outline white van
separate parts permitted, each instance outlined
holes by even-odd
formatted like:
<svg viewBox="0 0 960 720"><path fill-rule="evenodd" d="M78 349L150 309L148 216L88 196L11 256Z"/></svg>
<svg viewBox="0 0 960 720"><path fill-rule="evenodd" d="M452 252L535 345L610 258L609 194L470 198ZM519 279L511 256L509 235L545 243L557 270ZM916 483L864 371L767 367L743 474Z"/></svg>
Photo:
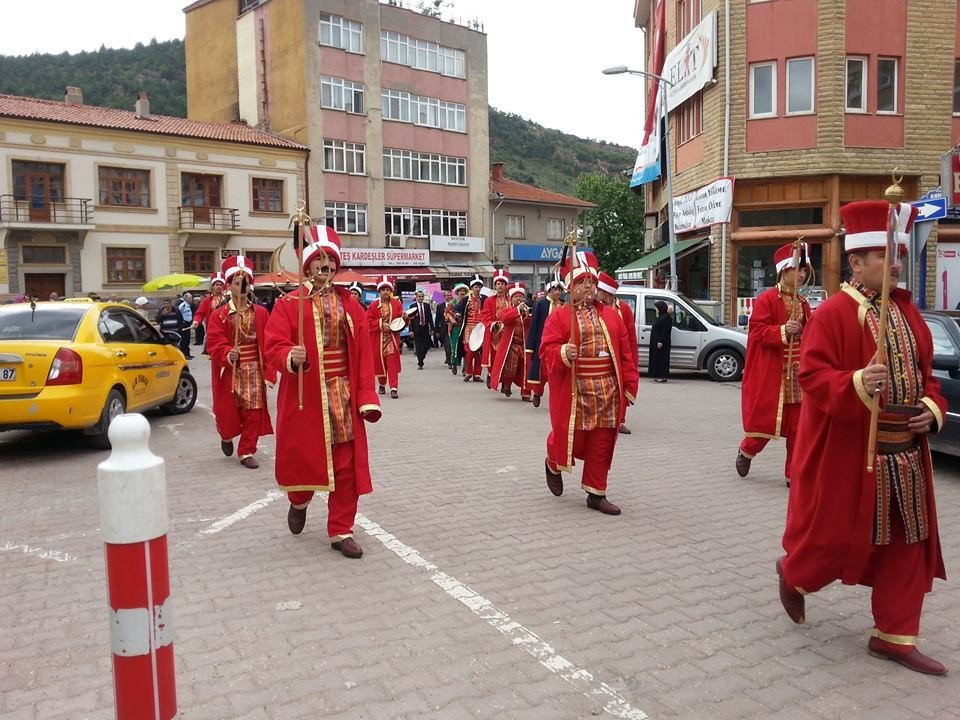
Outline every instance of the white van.
<svg viewBox="0 0 960 720"><path fill-rule="evenodd" d="M642 370L648 366L650 330L657 313L655 303L661 300L674 306L674 322L671 338L671 369L706 370L712 379L719 382L739 381L742 377L747 339L746 333L733 327L719 323L693 301L680 294L668 290L626 285L622 285L616 294L620 301L629 304L635 315L639 355L639 365Z"/></svg>

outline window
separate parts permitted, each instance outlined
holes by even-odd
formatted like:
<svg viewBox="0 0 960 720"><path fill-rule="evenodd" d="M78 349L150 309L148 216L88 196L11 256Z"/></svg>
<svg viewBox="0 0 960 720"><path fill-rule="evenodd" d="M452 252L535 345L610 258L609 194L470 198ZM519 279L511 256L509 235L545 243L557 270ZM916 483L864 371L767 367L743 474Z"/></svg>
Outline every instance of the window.
<svg viewBox="0 0 960 720"><path fill-rule="evenodd" d="M392 120L404 122L411 122L410 111L411 113L411 97L410 93L402 91L383 89L381 95L382 114L385 120Z"/></svg>
<svg viewBox="0 0 960 720"><path fill-rule="evenodd" d="M248 251L244 253L246 257L252 263L254 274L259 275L271 272L271 261L273 253L265 251Z"/></svg>
<svg viewBox="0 0 960 720"><path fill-rule="evenodd" d="M383 119L405 122L412 122L418 125L459 132L466 132L465 123L466 109L464 105L445 101L434 98L416 96L403 91L383 89L381 95Z"/></svg>
<svg viewBox="0 0 960 720"><path fill-rule="evenodd" d="M676 17L677 15L677 38L678 42L687 36L699 23L701 19L701 0L677 0Z"/></svg>
<svg viewBox="0 0 960 720"><path fill-rule="evenodd" d="M466 186L466 158L385 148L384 153L384 179L407 180Z"/></svg>
<svg viewBox="0 0 960 720"><path fill-rule="evenodd" d="M417 69L434 72L453 77L465 78L465 54L463 50L444 47L434 42L413 38L396 32L383 30L380 35L381 55L383 61L402 64Z"/></svg>
<svg viewBox="0 0 960 720"><path fill-rule="evenodd" d="M877 59L877 113L884 114L895 114L897 110L898 62L897 58L881 58Z"/></svg>
<svg viewBox="0 0 960 720"><path fill-rule="evenodd" d="M22 264L53 265L62 265L66 264L66 248L63 246L40 246L32 245L22 245Z"/></svg>
<svg viewBox="0 0 960 720"><path fill-rule="evenodd" d="M867 109L867 84L867 59L860 57L848 57L846 63L846 99L845 104L846 112L857 113L865 113Z"/></svg>
<svg viewBox="0 0 960 720"><path fill-rule="evenodd" d="M644 317L646 325L652 325L656 318L657 314L656 302L661 301L673 307L673 325L676 329L681 330L704 332L707 328L683 306L670 297L658 297L650 294L644 297L644 306L645 312Z"/></svg>
<svg viewBox="0 0 960 720"><path fill-rule="evenodd" d="M953 91L953 115L960 115L960 61L955 61L955 67Z"/></svg>
<svg viewBox="0 0 960 720"><path fill-rule="evenodd" d="M324 171L339 172L351 174L365 174L365 144L324 139Z"/></svg>
<svg viewBox="0 0 960 720"><path fill-rule="evenodd" d="M815 80L814 67L814 57L791 59L787 61L786 94L786 115L809 114L814 113Z"/></svg>
<svg viewBox="0 0 960 720"><path fill-rule="evenodd" d="M945 326L940 322L929 318L925 318L927 326L931 332L934 347L933 351L934 355L954 355L958 352L950 335Z"/></svg>
<svg viewBox="0 0 960 720"><path fill-rule="evenodd" d="M99 204L104 205L150 208L150 172L146 170L139 170L100 166L98 170L99 186Z"/></svg>
<svg viewBox="0 0 960 720"><path fill-rule="evenodd" d="M364 114L364 85L339 78L327 76L321 76L321 107L359 114Z"/></svg>
<svg viewBox="0 0 960 720"><path fill-rule="evenodd" d="M335 202L325 202L325 215L327 225L334 228L338 233L357 234L367 234L367 204L362 204Z"/></svg>
<svg viewBox="0 0 960 720"><path fill-rule="evenodd" d="M385 221L386 233L390 235L401 235L411 237L426 237L434 235L453 236L467 236L467 221L465 212L436 209L403 208L399 207L386 207L385 212Z"/></svg>
<svg viewBox="0 0 960 720"><path fill-rule="evenodd" d="M362 53L362 24L339 16L320 13L320 23L319 44L329 46L355 53Z"/></svg>
<svg viewBox="0 0 960 720"><path fill-rule="evenodd" d="M64 184L65 165L54 163L24 162L14 160L12 164L14 180L14 194L17 199L31 199L35 205L41 203L62 201L64 196Z"/></svg>
<svg viewBox="0 0 960 720"><path fill-rule="evenodd" d="M551 240L562 240L564 237L564 220L562 219L548 218L546 222L546 239Z"/></svg>
<svg viewBox="0 0 960 720"><path fill-rule="evenodd" d="M183 265L185 273L203 275L207 275L211 274L217 269L215 265L216 259L214 250L183 250Z"/></svg>
<svg viewBox="0 0 960 720"><path fill-rule="evenodd" d="M146 250L142 248L114 247L105 247L107 271L107 283L146 283Z"/></svg>
<svg viewBox="0 0 960 720"><path fill-rule="evenodd" d="M789 208L765 210L739 210L739 224L741 228L754 227L770 227L800 225L823 225L823 207L812 207L804 208Z"/></svg>
<svg viewBox="0 0 960 720"><path fill-rule="evenodd" d="M504 238L524 238L524 224L525 218L522 216L513 216L507 215L505 221Z"/></svg>
<svg viewBox="0 0 960 720"><path fill-rule="evenodd" d="M683 143L701 134L703 125L703 110L702 93L698 93L680 105L678 109L678 127L679 143Z"/></svg>
<svg viewBox="0 0 960 720"><path fill-rule="evenodd" d="M252 181L252 209L256 212L282 213L284 209L283 204L283 180L278 179L260 178L254 177Z"/></svg>
<svg viewBox="0 0 960 720"><path fill-rule="evenodd" d="M776 62L755 64L750 66L750 118L767 118L776 116Z"/></svg>
<svg viewBox="0 0 960 720"><path fill-rule="evenodd" d="M98 329L102 338L106 343L127 342L134 342L135 338L132 328L126 321L126 314L117 309L112 308L102 312L98 324Z"/></svg>
<svg viewBox="0 0 960 720"><path fill-rule="evenodd" d="M138 313L130 311L121 311L122 316L132 329L137 342L144 343L162 343L163 340L157 329L150 324L147 319Z"/></svg>

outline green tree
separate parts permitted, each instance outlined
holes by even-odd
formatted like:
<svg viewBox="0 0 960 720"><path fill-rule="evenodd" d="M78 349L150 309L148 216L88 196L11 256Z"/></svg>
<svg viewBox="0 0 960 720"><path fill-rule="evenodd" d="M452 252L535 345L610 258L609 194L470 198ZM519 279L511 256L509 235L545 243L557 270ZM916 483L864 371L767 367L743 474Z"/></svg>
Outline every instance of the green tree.
<svg viewBox="0 0 960 720"><path fill-rule="evenodd" d="M622 177L612 177L596 174L582 176L577 180L575 193L578 198L594 203L597 207L584 212L581 217L582 224L593 226L593 233L588 242L596 254L601 269L611 274L621 267L633 261L642 254L644 231L644 204L642 196L633 193L629 187L629 179Z"/></svg>

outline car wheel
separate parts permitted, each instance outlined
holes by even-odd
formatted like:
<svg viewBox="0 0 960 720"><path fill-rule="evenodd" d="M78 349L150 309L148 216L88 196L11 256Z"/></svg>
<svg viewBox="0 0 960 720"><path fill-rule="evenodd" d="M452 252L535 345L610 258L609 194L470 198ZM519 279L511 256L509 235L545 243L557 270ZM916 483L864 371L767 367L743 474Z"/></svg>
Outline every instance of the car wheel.
<svg viewBox="0 0 960 720"><path fill-rule="evenodd" d="M109 391L99 422L90 435L90 441L93 446L99 449L110 449L111 446L108 435L108 430L111 422L118 416L124 413L126 409L126 404L124 396L120 390L114 388Z"/></svg>
<svg viewBox="0 0 960 720"><path fill-rule="evenodd" d="M708 358L706 368L711 379L718 382L733 382L738 381L742 378L743 368L743 357L738 351L728 348L723 348L713 352Z"/></svg>
<svg viewBox="0 0 960 720"><path fill-rule="evenodd" d="M173 399L169 402L161 407L164 412L171 415L175 415L184 414L192 410L197 400L197 385L195 380L189 372L182 372L178 381L175 393Z"/></svg>

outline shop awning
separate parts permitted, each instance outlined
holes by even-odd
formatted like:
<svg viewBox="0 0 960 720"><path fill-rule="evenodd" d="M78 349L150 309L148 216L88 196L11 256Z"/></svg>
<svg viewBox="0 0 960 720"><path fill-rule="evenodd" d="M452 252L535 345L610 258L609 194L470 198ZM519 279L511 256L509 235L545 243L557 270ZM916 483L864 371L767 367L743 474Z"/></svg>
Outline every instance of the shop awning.
<svg viewBox="0 0 960 720"><path fill-rule="evenodd" d="M640 279L641 274L669 260L671 247L667 244L616 270L615 274L618 280ZM675 241L675 253L678 258L683 255L694 251L703 245L709 240L709 236L680 240Z"/></svg>
<svg viewBox="0 0 960 720"><path fill-rule="evenodd" d="M363 266L356 266L351 268L357 272L370 277L377 277L385 274L393 277L407 279L432 279L436 277L435 272L429 267L406 267L400 266L396 267L388 266L375 267Z"/></svg>

